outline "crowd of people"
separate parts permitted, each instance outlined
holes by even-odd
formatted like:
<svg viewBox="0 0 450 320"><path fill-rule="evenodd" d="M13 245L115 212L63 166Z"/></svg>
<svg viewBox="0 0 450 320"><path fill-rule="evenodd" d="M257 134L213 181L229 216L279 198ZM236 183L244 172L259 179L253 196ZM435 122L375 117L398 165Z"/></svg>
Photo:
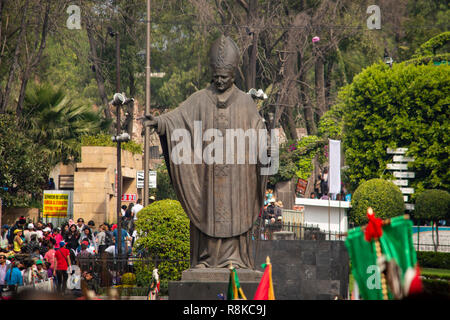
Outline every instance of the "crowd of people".
<svg viewBox="0 0 450 320"><path fill-rule="evenodd" d="M24 217L20 217L13 226L3 225L1 229L0 240L0 294L7 290L16 290L20 286L46 282L51 278L55 284L58 292L64 293L66 288L68 276L76 267L81 270L83 279L89 283L92 278L92 271L82 263L88 258L102 255L105 251L115 257L119 251L117 245L119 241L117 224L103 223L96 227L95 222L91 219L86 225L83 218L78 218L76 222L71 219L60 226L55 226L49 223L27 221ZM131 254L133 245L137 237L137 233L135 229L135 223L138 213L143 207L139 199L135 205L131 204L123 212L121 224L121 253L126 257Z"/></svg>

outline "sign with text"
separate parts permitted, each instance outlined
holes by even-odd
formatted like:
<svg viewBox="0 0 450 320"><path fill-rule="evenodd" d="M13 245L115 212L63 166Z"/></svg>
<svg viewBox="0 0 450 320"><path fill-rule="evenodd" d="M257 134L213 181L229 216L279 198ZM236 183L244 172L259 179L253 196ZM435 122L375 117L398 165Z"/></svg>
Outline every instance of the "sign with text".
<svg viewBox="0 0 450 320"><path fill-rule="evenodd" d="M412 157L407 157L399 155L395 155L394 157L393 155L393 161L396 162L413 162L415 159Z"/></svg>
<svg viewBox="0 0 450 320"><path fill-rule="evenodd" d="M395 163L388 163L387 165L387 169L394 170L407 170L407 164Z"/></svg>
<svg viewBox="0 0 450 320"><path fill-rule="evenodd" d="M296 192L301 194L304 195L307 187L307 180L306 180L299 178L297 184L296 188Z"/></svg>
<svg viewBox="0 0 450 320"><path fill-rule="evenodd" d="M73 203L72 200L73 191L53 190L44 190L43 199L43 218L65 218L71 216Z"/></svg>
<svg viewBox="0 0 450 320"><path fill-rule="evenodd" d="M400 190L402 193L403 194L413 194L414 192L414 188L400 188Z"/></svg>
<svg viewBox="0 0 450 320"><path fill-rule="evenodd" d="M133 202L137 201L137 195L135 194L123 194L121 200L121 201L126 202Z"/></svg>
<svg viewBox="0 0 450 320"><path fill-rule="evenodd" d="M408 148L399 148L395 149L387 148L387 153L390 154L405 154L407 152Z"/></svg>
<svg viewBox="0 0 450 320"><path fill-rule="evenodd" d="M408 186L408 180L392 180L393 183L398 186Z"/></svg>
<svg viewBox="0 0 450 320"><path fill-rule="evenodd" d="M140 189L142 189L144 186L144 171L142 170L138 170L136 176L136 187ZM157 188L157 172L155 171L149 171L149 188Z"/></svg>
<svg viewBox="0 0 450 320"><path fill-rule="evenodd" d="M393 174L394 177L399 178L415 178L415 172L402 172L394 171Z"/></svg>

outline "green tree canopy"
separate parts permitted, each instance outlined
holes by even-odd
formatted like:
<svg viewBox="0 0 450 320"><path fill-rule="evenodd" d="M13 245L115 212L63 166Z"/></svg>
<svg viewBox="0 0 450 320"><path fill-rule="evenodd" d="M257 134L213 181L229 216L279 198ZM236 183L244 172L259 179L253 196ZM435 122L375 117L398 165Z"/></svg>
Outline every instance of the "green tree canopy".
<svg viewBox="0 0 450 320"><path fill-rule="evenodd" d="M8 114L0 114L0 197L3 201L3 205L7 207L22 206L26 206L30 204L31 199L31 194L41 192L43 186L46 182L50 169L49 164L43 156L40 150L40 146L32 141L26 132L17 129L19 125L16 117Z"/></svg>
<svg viewBox="0 0 450 320"><path fill-rule="evenodd" d="M415 171L415 178L411 183L411 187L416 188L416 192L428 188L437 188L448 189L450 185L449 157L450 145L450 84L450 66L418 65L399 63L390 68L382 64L377 64L367 68L354 78L353 82L341 91L339 97L344 115L344 144L346 163L349 167L347 172L353 191L361 182L373 178L382 177L389 178L390 174L386 169L386 164L392 161L392 156L386 153L387 148L408 147L407 155L416 158L410 165L409 170Z"/></svg>
<svg viewBox="0 0 450 320"><path fill-rule="evenodd" d="M450 215L450 193L444 190L430 189L432 190L425 190L416 196L415 208L414 217L429 220L436 222L442 219L447 219Z"/></svg>
<svg viewBox="0 0 450 320"><path fill-rule="evenodd" d="M23 112L24 116L21 123L21 128L27 131L27 135L39 146L42 156L46 157L51 165L55 165L60 162L66 162L76 159L79 155L79 141L82 135L97 133L108 123L103 121L99 112L94 111L92 107L87 105L77 105L67 98L64 92L61 88L56 88L49 84L43 84L35 84L29 87L26 94Z"/></svg>

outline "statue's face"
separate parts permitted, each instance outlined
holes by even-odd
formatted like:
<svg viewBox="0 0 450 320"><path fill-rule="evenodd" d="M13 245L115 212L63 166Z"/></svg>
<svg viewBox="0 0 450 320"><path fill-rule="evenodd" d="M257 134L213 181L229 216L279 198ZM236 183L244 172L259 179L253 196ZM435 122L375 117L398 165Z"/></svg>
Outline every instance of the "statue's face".
<svg viewBox="0 0 450 320"><path fill-rule="evenodd" d="M230 88L233 85L234 81L234 75L232 71L224 70L215 70L213 74L213 81L216 88L219 92L224 92Z"/></svg>

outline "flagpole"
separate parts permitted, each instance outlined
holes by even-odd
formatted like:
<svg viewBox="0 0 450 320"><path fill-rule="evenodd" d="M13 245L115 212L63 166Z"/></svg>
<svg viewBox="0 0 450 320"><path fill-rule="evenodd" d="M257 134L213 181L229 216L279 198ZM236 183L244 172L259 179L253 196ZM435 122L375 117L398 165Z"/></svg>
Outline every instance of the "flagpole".
<svg viewBox="0 0 450 320"><path fill-rule="evenodd" d="M382 272L380 272L381 281L383 298L384 300L388 300L389 299L388 297L387 284L385 274ZM376 251L377 261L381 259L382 255L380 242L378 237L374 238L373 238L375 245ZM370 206L367 210L368 215L374 215L373 209ZM389 222L390 224L390 219Z"/></svg>

